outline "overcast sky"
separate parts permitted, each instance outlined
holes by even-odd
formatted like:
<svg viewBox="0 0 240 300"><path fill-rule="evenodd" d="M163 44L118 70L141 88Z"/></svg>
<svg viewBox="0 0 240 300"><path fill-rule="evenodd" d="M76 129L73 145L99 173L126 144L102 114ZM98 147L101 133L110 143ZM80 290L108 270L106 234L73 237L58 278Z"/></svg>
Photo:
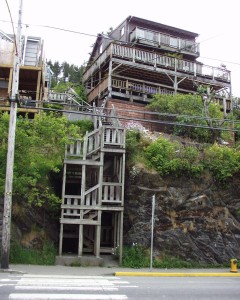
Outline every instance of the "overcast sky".
<svg viewBox="0 0 240 300"><path fill-rule="evenodd" d="M64 1L56 0L23 0L23 12L22 21L29 25L27 35L41 36L44 41L45 58L61 62L66 61L71 64L81 65L88 60L91 47L95 41L95 35L102 32L107 32L110 27L116 28L124 19L131 15L198 33L199 37L197 41L200 42L200 52L201 56L198 60L208 65L215 66L220 66L221 62L225 64L232 74L232 87L233 95L240 97L240 57L239 18L239 2L236 0L203 0L199 1L189 0L172 0L168 1L154 0L141 1L137 0L123 0L119 1L109 0L68 0ZM6 2L8 2L14 23L17 27L18 16L19 0L0 0L0 29L7 33L12 33L12 29L9 22L10 18L7 7ZM50 26L80 32L79 34L48 28L41 26ZM23 26L22 33L25 34L26 26Z"/></svg>

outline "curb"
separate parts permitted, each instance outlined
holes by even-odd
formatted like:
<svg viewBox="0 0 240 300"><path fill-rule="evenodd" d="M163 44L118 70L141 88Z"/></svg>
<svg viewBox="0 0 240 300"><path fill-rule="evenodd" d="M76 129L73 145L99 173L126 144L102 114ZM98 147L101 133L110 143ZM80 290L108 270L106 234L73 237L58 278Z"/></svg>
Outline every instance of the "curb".
<svg viewBox="0 0 240 300"><path fill-rule="evenodd" d="M216 272L210 273L170 273L148 272L115 272L114 275L117 276L139 276L158 277L240 277L240 274L238 273L214 273Z"/></svg>
<svg viewBox="0 0 240 300"><path fill-rule="evenodd" d="M6 273L21 274L26 274L24 272L16 270L10 269L0 269L0 273Z"/></svg>

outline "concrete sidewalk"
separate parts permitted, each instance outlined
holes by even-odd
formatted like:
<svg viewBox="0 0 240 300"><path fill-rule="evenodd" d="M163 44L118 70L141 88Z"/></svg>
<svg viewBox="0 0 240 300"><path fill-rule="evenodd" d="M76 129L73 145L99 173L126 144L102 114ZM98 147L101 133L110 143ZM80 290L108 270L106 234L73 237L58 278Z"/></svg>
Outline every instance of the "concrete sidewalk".
<svg viewBox="0 0 240 300"><path fill-rule="evenodd" d="M53 266L26 265L25 265L10 265L9 269L5 270L1 270L0 272L4 272L26 274L39 275L80 276L145 276L172 277L240 277L240 273L236 272L237 273L230 272L230 268L228 269L155 269L151 270L146 268L142 269L136 269L113 266L114 267L74 267L57 265Z"/></svg>

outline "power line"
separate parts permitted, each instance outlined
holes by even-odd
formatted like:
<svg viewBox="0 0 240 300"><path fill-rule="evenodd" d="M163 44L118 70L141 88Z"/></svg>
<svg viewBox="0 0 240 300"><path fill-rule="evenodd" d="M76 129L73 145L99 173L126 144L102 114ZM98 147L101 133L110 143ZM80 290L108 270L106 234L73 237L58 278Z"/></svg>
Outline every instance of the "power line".
<svg viewBox="0 0 240 300"><path fill-rule="evenodd" d="M18 53L17 43L16 40L16 36L13 24L14 24L13 21L11 11L7 0L5 0L7 6L11 21L12 28L14 37L14 42L17 55Z"/></svg>
<svg viewBox="0 0 240 300"><path fill-rule="evenodd" d="M173 113L163 113L154 111L150 111L134 110L128 109L127 112L136 113L143 113L145 114L158 116L165 117L184 118L205 121L212 121L229 123L236 124L240 123L240 121L231 119L214 118L201 116L197 115L175 114ZM20 104L20 108L32 108L36 109L36 107L32 107L27 105L22 105L22 103L34 104L53 105L58 105L82 108L87 109L92 112L94 108L92 106L84 105L79 106L78 104L74 104L61 102L56 100L51 100L45 101L43 102L39 100L19 99ZM97 109L95 110L100 110L111 111L111 108L94 107ZM126 111L127 110L119 108L115 110L117 111L116 112ZM3 101L6 100L10 100L8 99L2 99ZM72 111L72 113L76 113L76 111ZM85 100L80 99L83 101ZM4 106L7 107L9 106ZM58 110L61 111L63 110Z"/></svg>
<svg viewBox="0 0 240 300"><path fill-rule="evenodd" d="M32 24L22 23L24 25L39 27L40 27L57 30L71 33L83 35L88 36L95 37L95 38L99 36L99 34L96 35L84 32L82 32L74 30L58 27L47 25L36 24ZM240 63L236 62L232 62L224 60L217 59L213 58L200 56L202 58L224 62L232 64L235 64L240 66ZM113 41L120 42L122 43L123 41L116 39L114 39L108 36L104 35L104 37ZM126 41L123 43L132 45L134 43L130 42L126 42ZM0 20L2 22L10 23L9 22L9 21L4 20ZM202 42L212 39L216 37L214 37L204 40ZM4 0L6 1L8 0Z"/></svg>
<svg viewBox="0 0 240 300"><path fill-rule="evenodd" d="M96 113L83 111L76 111L61 109L63 110L51 108L37 107L36 110L51 111L56 112L69 113L87 115L91 116L95 116L105 118L125 120L131 120L142 122L150 123L167 125L176 126L189 127L206 129L217 130L235 132L240 132L240 129L229 128L219 127L214 127L201 125L195 124L182 124L184 123L166 121L138 118L119 116L107 116L103 114ZM21 108L29 109L29 106L21 106ZM146 113L148 112L143 112Z"/></svg>

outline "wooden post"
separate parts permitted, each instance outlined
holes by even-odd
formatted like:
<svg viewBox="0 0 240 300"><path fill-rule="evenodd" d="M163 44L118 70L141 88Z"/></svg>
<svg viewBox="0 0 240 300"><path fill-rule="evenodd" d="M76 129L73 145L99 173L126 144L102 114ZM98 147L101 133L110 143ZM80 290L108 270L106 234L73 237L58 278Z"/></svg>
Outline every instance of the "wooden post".
<svg viewBox="0 0 240 300"><path fill-rule="evenodd" d="M79 236L78 251L78 256L80 256L80 258L83 254L83 225L79 225ZM82 210L81 211L82 213Z"/></svg>
<svg viewBox="0 0 240 300"><path fill-rule="evenodd" d="M60 227L60 231L59 246L59 256L63 255L62 254L62 250L63 238L63 225L61 222Z"/></svg>
<svg viewBox="0 0 240 300"><path fill-rule="evenodd" d="M21 32L22 4L23 0L20 0L19 7L19 13L18 26L16 46L14 60L13 75L12 90L11 97L10 118L9 122L8 145L7 159L6 172L5 187L4 204L3 221L2 236L2 246L1 269L9 269L9 261L11 226L11 220L12 198L13 172L14 162L15 138L16 127L17 109L17 105L16 98L18 93L19 81L19 68L21 49L20 50L21 38Z"/></svg>
<svg viewBox="0 0 240 300"><path fill-rule="evenodd" d="M123 211L120 212L119 228L119 264L121 267L122 263L123 247Z"/></svg>
<svg viewBox="0 0 240 300"><path fill-rule="evenodd" d="M97 225L96 227L95 236L95 255L98 259L100 256L100 250L101 234L101 225ZM98 221L102 222L101 221L101 215L102 213L99 209L98 214Z"/></svg>

